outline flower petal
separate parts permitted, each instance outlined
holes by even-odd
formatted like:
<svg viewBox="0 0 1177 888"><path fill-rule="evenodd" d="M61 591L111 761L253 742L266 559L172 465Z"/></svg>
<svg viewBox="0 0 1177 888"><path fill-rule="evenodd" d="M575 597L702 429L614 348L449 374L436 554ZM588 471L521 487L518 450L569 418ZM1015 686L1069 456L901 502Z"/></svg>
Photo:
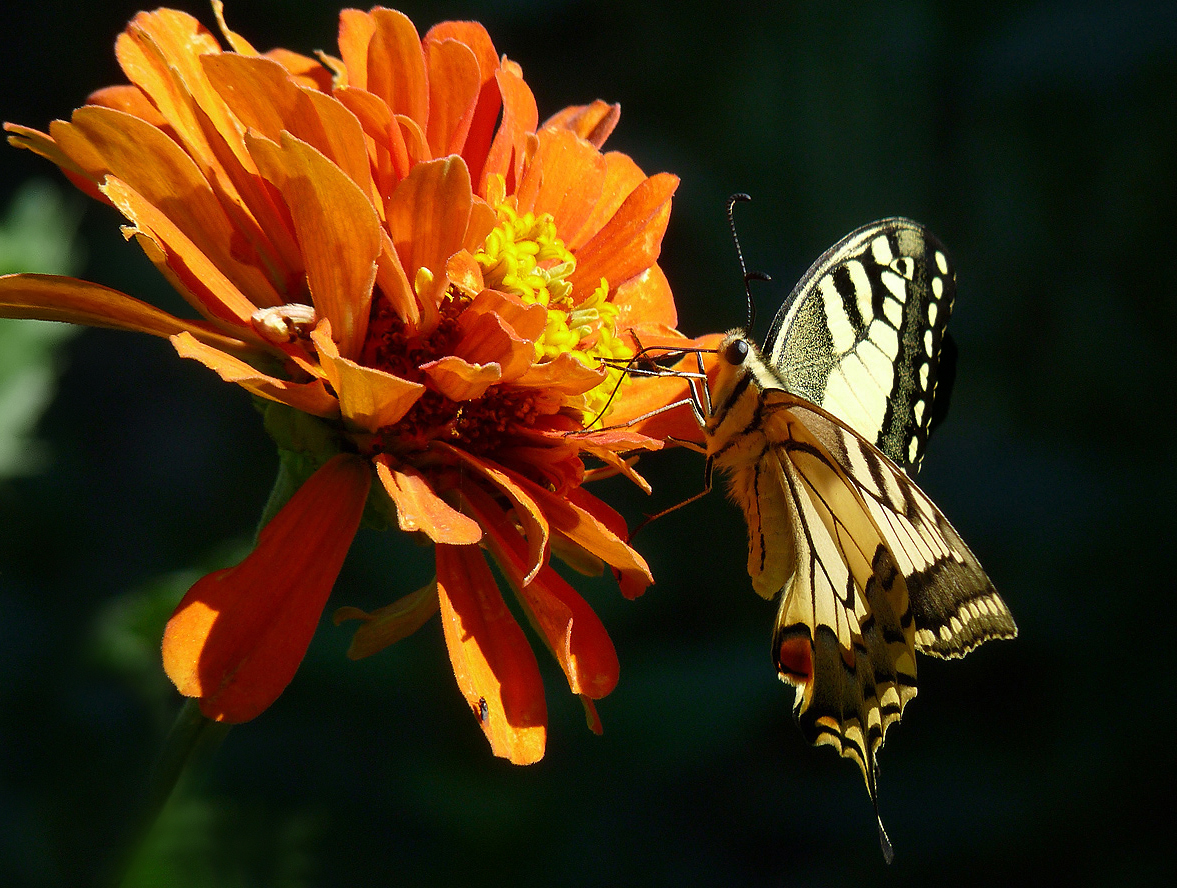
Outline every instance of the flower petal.
<svg viewBox="0 0 1177 888"><path fill-rule="evenodd" d="M524 339L515 333L503 319L494 313L487 312L472 314L464 312L459 319L459 326L464 335L454 347L454 353L472 364L498 364L501 368L501 378L503 382L510 382L520 377L531 367L535 354L534 342Z"/></svg>
<svg viewBox="0 0 1177 888"><path fill-rule="evenodd" d="M589 552L601 558L620 572L619 584L626 598L636 598L654 581L645 560L623 540L624 524L612 510L579 488L574 488L561 497L527 479L509 472L522 489L535 500L550 523L551 528L563 534ZM607 517L609 523L604 522L601 517ZM592 511L584 507L591 504ZM581 503L572 502L576 497Z"/></svg>
<svg viewBox="0 0 1177 888"><path fill-rule="evenodd" d="M511 386L540 388L570 396L583 394L601 383L605 375L603 369L590 367L575 358L569 352L560 352L554 359L533 365L523 374L511 382Z"/></svg>
<svg viewBox="0 0 1177 888"><path fill-rule="evenodd" d="M479 181L478 194L485 196L489 177L498 174L506 179L510 190L518 179L523 159L523 148L527 135L533 132L538 121L538 113L534 96L522 77L505 67L501 67L495 73L502 100L502 120L487 153Z"/></svg>
<svg viewBox="0 0 1177 888"><path fill-rule="evenodd" d="M243 361L199 341L186 330L169 338L180 357L195 359L215 372L225 381L236 384L253 394L275 401L287 404L303 412L326 418L339 417L339 402L326 389L322 380L316 379L307 383L297 383L269 376Z"/></svg>
<svg viewBox="0 0 1177 888"><path fill-rule="evenodd" d="M246 343L215 331L202 322L181 319L128 295L101 285L63 276L36 274L0 275L0 317L49 320L146 333L167 338L186 331L202 342L224 351L241 352L248 350Z"/></svg>
<svg viewBox="0 0 1177 888"><path fill-rule="evenodd" d="M525 205L521 195L519 212L551 213L559 232L578 232L588 220L600 197L607 175L607 161L595 148L569 130L543 130L539 134L539 148L533 164L540 172L541 182L532 205ZM522 184L519 189L522 196L524 189Z"/></svg>
<svg viewBox="0 0 1177 888"><path fill-rule="evenodd" d="M647 179L635 188L616 213L577 253L578 263L570 278L575 290L591 293L603 277L616 287L644 271L657 260L670 212L670 200L680 180L671 174L661 173Z"/></svg>
<svg viewBox="0 0 1177 888"><path fill-rule="evenodd" d="M317 349L322 367L339 399L339 406L344 418L356 426L370 432L375 432L400 420L425 392L425 386L377 369L364 366L341 356L327 329L320 327L311 332L311 339Z"/></svg>
<svg viewBox="0 0 1177 888"><path fill-rule="evenodd" d="M553 128L567 128L599 149L604 143L612 132L619 120L620 114L620 104L609 104L596 99L592 104L568 107L549 118L544 124L544 129Z"/></svg>
<svg viewBox="0 0 1177 888"><path fill-rule="evenodd" d="M611 301L619 310L617 325L619 331L637 326L654 324L672 328L677 326L677 311L669 283L659 264L654 264L638 275L631 278L618 288Z"/></svg>
<svg viewBox="0 0 1177 888"><path fill-rule="evenodd" d="M447 21L430 28L423 42L426 46L452 39L461 43L471 50L478 62L480 83L477 102L461 152L470 172L472 182L482 182L482 171L495 131L502 103L499 87L495 75L499 67L499 56L485 27L479 23L467 21Z"/></svg>
<svg viewBox="0 0 1177 888"><path fill-rule="evenodd" d="M342 607L336 610L332 618L335 625L340 625L343 621L353 619L362 620L363 624L357 628L347 652L349 658L355 660L370 656L414 633L439 610L439 604L436 579L424 587L370 613L365 612L355 607Z"/></svg>
<svg viewBox="0 0 1177 888"><path fill-rule="evenodd" d="M547 313L543 305L537 303L527 304L513 294L488 289L480 291L463 313L463 317L473 318L482 313L492 314L505 321L512 331L520 337L533 343L541 336L544 331L547 319Z"/></svg>
<svg viewBox="0 0 1177 888"><path fill-rule="evenodd" d="M215 292L229 311L220 311L215 303L195 307L218 317L235 318L233 299L255 306L275 305L283 301L271 281L256 266L241 260L237 250L238 236L234 222L228 217L200 168L172 138L156 127L132 115L106 108L91 106L75 110L70 123L57 122L50 127L55 139L68 155L86 168L87 175L97 182L110 175L122 180L154 211L148 219L140 209L131 220L144 223L163 235L160 224L150 220L162 217L181 234L190 247L182 249L178 238L166 238L171 249L181 253L190 266L196 261L191 252L196 251L232 282L232 288L216 288ZM123 207L108 191L108 195L125 213L134 207Z"/></svg>
<svg viewBox="0 0 1177 888"><path fill-rule="evenodd" d="M375 7L370 14L375 28L368 46L366 63L367 77L366 88L386 102L394 114L402 114L414 120L424 129L429 116L429 91L425 60L419 36L410 19L399 11Z"/></svg>
<svg viewBox="0 0 1177 888"><path fill-rule="evenodd" d="M444 356L439 359L421 365L420 369L427 375L435 388L444 396L452 401L467 401L481 398L490 386L499 383L502 379L502 368L498 363L476 364L455 356Z"/></svg>
<svg viewBox="0 0 1177 888"><path fill-rule="evenodd" d="M415 282L419 268L428 268L436 278L444 275L447 259L463 247L470 217L472 197L469 178L464 162L453 156L417 165L397 187L390 200L387 211L388 227L408 280Z"/></svg>
<svg viewBox="0 0 1177 888"><path fill-rule="evenodd" d="M444 634L459 689L479 719L494 754L517 764L530 764L542 758L546 739L546 705L538 665L527 639L507 608L482 553L476 546L436 546L438 590Z"/></svg>
<svg viewBox="0 0 1177 888"><path fill-rule="evenodd" d="M477 488L463 490L465 500L479 516L487 531L487 542L497 562L512 584L532 623L562 667L573 693L600 699L615 689L619 674L619 663L615 649L601 621L580 595L549 566L545 566L530 583L523 583L526 570L526 551L524 541L504 517L489 495Z"/></svg>
<svg viewBox="0 0 1177 888"><path fill-rule="evenodd" d="M316 149L342 170L364 193L371 193L372 185L365 140L358 119L335 99L317 91L299 87L289 77L287 70L277 62L261 57L249 57L228 53L205 56L201 59L210 82L242 124L275 143L279 142L283 130Z"/></svg>
<svg viewBox="0 0 1177 888"><path fill-rule="evenodd" d="M424 46L429 73L428 81L430 94L428 124L426 131L430 147L435 157L461 153L472 121L481 85L479 65L472 51L466 45L454 40L427 41Z"/></svg>
<svg viewBox="0 0 1177 888"><path fill-rule="evenodd" d="M407 465L393 466L388 454L381 454L374 459L379 480L396 506L398 525L402 531L423 533L436 543L455 545L468 545L476 543L482 538L482 529L476 521L458 511L436 495L426 478L416 469Z"/></svg>
<svg viewBox="0 0 1177 888"><path fill-rule="evenodd" d="M267 139L247 137L247 142L262 174L278 188L289 207L306 265L307 282L318 314L328 319L342 355L349 358L359 355L366 332L380 246L380 222L368 197L341 169L308 144L282 132L280 147Z"/></svg>
<svg viewBox="0 0 1177 888"><path fill-rule="evenodd" d="M238 565L206 576L189 589L166 626L163 644L164 669L183 695L199 698L202 711L209 719L236 723L251 720L267 708L288 685L304 655L359 524L372 475L365 459L341 453L322 465L260 533L254 551Z"/></svg>
<svg viewBox="0 0 1177 888"><path fill-rule="evenodd" d="M523 526L528 543L528 566L524 578L524 583L530 582L547 559L549 551L549 525L537 502L501 467L436 439L430 446L433 451L447 455L455 464L461 464L473 469L488 480L511 501L517 518Z"/></svg>

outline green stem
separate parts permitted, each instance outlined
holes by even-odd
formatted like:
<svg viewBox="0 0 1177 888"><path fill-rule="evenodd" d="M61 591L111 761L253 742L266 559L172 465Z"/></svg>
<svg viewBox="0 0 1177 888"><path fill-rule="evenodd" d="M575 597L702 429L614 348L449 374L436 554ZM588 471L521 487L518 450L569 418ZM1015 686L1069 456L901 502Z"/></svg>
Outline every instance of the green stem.
<svg viewBox="0 0 1177 888"><path fill-rule="evenodd" d="M118 886L123 883L143 846L183 778L206 764L228 733L231 724L212 721L202 714L196 699L188 699L182 706L153 767L143 806L133 825L129 840L121 858L117 860L111 885Z"/></svg>

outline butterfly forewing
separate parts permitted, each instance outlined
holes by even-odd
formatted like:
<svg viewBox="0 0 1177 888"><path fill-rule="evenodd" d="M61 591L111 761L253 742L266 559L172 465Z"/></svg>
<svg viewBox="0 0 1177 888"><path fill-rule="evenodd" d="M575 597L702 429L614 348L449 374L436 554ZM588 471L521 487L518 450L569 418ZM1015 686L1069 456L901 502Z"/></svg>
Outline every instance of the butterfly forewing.
<svg viewBox="0 0 1177 888"><path fill-rule="evenodd" d="M902 468L918 469L933 418L941 350L955 295L955 276L943 246L921 226L907 219L890 218L857 229L825 253L801 279L776 316L765 343L764 357L789 391L829 411L872 442Z"/></svg>

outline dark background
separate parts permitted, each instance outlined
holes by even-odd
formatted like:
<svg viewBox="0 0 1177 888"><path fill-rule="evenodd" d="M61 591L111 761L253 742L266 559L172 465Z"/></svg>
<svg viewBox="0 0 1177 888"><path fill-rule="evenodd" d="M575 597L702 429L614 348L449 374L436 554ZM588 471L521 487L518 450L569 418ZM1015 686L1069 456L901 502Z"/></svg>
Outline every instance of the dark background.
<svg viewBox="0 0 1177 888"><path fill-rule="evenodd" d="M690 335L743 323L743 296L722 206L731 191L754 195L738 217L748 263L776 280L759 288L761 336L776 305L815 256L855 226L892 213L921 219L950 247L959 275L954 331L961 353L951 416L935 437L920 480L980 557L1018 620L1020 639L988 645L958 663L921 660L920 695L882 753L881 809L897 853L893 867L882 864L868 800L855 766L805 744L791 722L791 693L775 679L768 644L774 610L749 591L741 515L719 493L648 528L637 540L659 582L639 601L624 602L610 582L579 583L612 632L623 666L620 687L599 706L606 734L593 737L556 669L545 663L551 726L546 759L525 769L494 759L454 685L437 620L392 650L356 664L342 656L351 634L325 620L293 685L264 716L231 732L201 781L169 813L141 860L136 885L605 885L1027 884L1040 877L1080 884L1150 884L1172 867L1172 674L1175 322L1177 318L1177 8L1167 2L791 3L544 2L402 3L422 33L443 18L480 18L500 50L521 63L542 115L598 97L623 104L622 122L608 145L682 178L662 257ZM246 395L148 337L89 330L64 348L59 392L38 428L52 461L36 475L0 480L0 883L36 886L87 884L114 854L178 702L158 667L158 631L171 605L196 575L234 559L250 537L275 471L275 456ZM41 2L4 4L0 117L42 128L119 75L112 42L138 4ZM431 575L428 554L392 533L359 537L329 605L379 606L417 587ZM113 210L87 205L80 236L89 260L79 275L180 310L138 249L123 242ZM335 51L336 5L232 1L227 19L258 47ZM702 460L680 452L645 460L652 501L615 484L600 493L635 519L699 489ZM24 178L58 174L28 152L0 149L4 202ZM204 3L175 3L214 25Z"/></svg>

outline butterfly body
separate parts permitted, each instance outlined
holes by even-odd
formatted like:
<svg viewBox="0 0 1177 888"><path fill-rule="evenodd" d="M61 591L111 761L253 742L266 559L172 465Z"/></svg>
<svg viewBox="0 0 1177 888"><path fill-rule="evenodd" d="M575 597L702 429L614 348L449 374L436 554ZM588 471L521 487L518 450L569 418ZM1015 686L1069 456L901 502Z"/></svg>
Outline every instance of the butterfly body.
<svg viewBox="0 0 1177 888"><path fill-rule="evenodd" d="M726 475L729 493L744 513L749 532L748 569L756 593L779 602L772 651L781 678L797 687L795 714L804 735L811 743L831 745L859 765L877 811L877 754L887 731L916 693L916 652L958 658L986 639L1015 637L1016 625L980 564L939 510L908 476L918 468L933 420L945 329L955 293L955 280L943 248L920 225L903 219L887 219L857 230L823 255L800 282L775 318L763 351L740 329L729 331L718 346L708 410L701 410L706 440L708 485L714 468ZM889 860L891 849L879 822L880 838Z"/></svg>

